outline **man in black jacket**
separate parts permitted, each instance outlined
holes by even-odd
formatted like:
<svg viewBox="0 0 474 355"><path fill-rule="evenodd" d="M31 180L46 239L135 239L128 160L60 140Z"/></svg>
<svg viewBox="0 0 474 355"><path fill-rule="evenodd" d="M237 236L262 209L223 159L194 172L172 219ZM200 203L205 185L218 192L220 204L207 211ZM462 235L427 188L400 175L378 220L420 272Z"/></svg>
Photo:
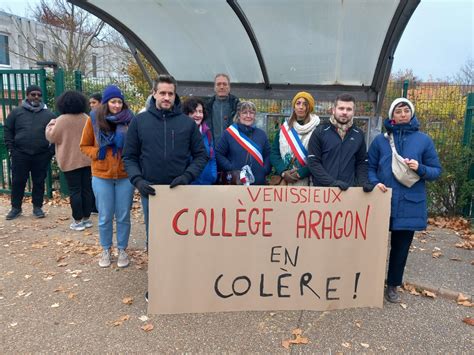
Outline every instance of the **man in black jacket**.
<svg viewBox="0 0 474 355"><path fill-rule="evenodd" d="M42 218L45 216L42 209L45 186L44 187L48 165L54 152L54 146L50 145L45 136L45 129L50 120L56 117L46 106L42 101L42 91L40 87L36 85L30 85L26 91L26 100L23 100L22 105L14 109L8 116L5 123L4 132L4 136L5 144L10 154L12 171L11 202L12 207L6 218L8 221L17 217L22 213L22 202L24 195L24 191L30 172L32 180L32 193L33 213L35 217Z"/></svg>
<svg viewBox="0 0 474 355"><path fill-rule="evenodd" d="M132 121L129 127L123 154L123 158L130 181L139 190L142 200L148 237L148 195L155 195L155 191L151 184L169 184L171 188L180 185L187 185L199 176L207 163L208 157L198 128L193 119L182 113L176 103L176 83L173 77L166 75L160 75L154 85L153 96L150 107L146 111L139 114Z"/></svg>
<svg viewBox="0 0 474 355"><path fill-rule="evenodd" d="M353 125L353 119L355 111L355 99L352 95L346 94L342 94L337 97L333 108L329 123L318 126L312 134L308 146L308 164L313 180L314 186L331 186L338 187L342 190L346 190L350 187L355 186L361 186L366 193L372 191L374 186L368 182L368 169L366 145L363 131Z"/></svg>
<svg viewBox="0 0 474 355"><path fill-rule="evenodd" d="M223 73L220 73L215 76L214 83L214 87L215 95L208 100L206 104L207 121L209 125L214 138L214 142L217 144L225 130L233 123L233 119L237 111L237 106L239 102L238 98L230 93L230 79L228 75Z"/></svg>

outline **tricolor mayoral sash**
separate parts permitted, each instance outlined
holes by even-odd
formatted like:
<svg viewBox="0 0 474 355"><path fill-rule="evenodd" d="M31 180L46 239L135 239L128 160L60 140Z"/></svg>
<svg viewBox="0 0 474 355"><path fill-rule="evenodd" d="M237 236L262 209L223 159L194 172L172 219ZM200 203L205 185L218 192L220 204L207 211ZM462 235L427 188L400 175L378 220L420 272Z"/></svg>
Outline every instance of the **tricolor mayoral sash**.
<svg viewBox="0 0 474 355"><path fill-rule="evenodd" d="M308 153L297 133L295 129L293 128L290 129L287 122L283 122L285 123L281 127L281 131L288 143L294 155L302 167L305 167Z"/></svg>
<svg viewBox="0 0 474 355"><path fill-rule="evenodd" d="M235 123L227 128L228 133L235 139L237 143L253 157L262 167L264 166L263 157L261 152L261 148L247 136L242 132L238 128Z"/></svg>

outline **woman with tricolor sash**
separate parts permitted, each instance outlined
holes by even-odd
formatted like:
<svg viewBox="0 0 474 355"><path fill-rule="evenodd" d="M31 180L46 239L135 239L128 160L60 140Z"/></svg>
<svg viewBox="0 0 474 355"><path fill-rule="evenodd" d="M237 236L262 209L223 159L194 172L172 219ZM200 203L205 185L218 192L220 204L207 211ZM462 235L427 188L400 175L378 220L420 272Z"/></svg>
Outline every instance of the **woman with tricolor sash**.
<svg viewBox="0 0 474 355"><path fill-rule="evenodd" d="M224 176L229 175L233 172L239 171L240 179L242 184L262 185L266 185L266 177L270 172L271 168L270 161L270 147L268 139L265 132L255 126L256 106L252 102L244 101L237 106L237 112L234 118L234 123L226 129L216 146L216 155L218 170L224 174ZM251 173L249 175L249 168Z"/></svg>
<svg viewBox="0 0 474 355"><path fill-rule="evenodd" d="M271 149L271 163L275 168L276 172L284 181L287 185L306 186L310 185L310 172L306 162L308 144L312 133L320 122L320 118L316 114L312 113L315 105L315 101L312 95L306 92L299 92L294 97L292 101L293 112L289 119L282 124L280 129L277 133Z"/></svg>

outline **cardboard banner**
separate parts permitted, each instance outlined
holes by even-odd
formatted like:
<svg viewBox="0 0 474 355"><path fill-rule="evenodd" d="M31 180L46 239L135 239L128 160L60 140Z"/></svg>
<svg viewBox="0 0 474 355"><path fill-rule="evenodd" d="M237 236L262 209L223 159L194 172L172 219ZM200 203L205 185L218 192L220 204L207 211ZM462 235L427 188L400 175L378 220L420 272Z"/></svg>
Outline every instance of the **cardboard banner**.
<svg viewBox="0 0 474 355"><path fill-rule="evenodd" d="M352 188L344 192L337 188L271 186L181 186L171 189L167 186L154 186L157 194L150 198L150 226L148 282L149 298L148 313L155 314L257 310L326 310L356 307L382 307L387 247L391 191L383 193L376 189L370 193L364 193L361 188Z"/></svg>

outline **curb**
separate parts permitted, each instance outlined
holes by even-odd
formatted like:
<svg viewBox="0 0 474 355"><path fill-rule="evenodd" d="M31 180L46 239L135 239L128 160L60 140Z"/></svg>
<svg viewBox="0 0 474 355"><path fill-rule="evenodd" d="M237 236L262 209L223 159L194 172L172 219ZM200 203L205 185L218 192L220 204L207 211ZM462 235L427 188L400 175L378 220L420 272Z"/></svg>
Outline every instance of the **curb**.
<svg viewBox="0 0 474 355"><path fill-rule="evenodd" d="M473 302L473 296L464 293L451 290L446 288L440 287L436 287L432 285L416 282L406 281L406 284L408 284L418 289L421 289L429 291L434 293L438 296L444 298L456 301L458 297L461 293L466 297L469 302Z"/></svg>

